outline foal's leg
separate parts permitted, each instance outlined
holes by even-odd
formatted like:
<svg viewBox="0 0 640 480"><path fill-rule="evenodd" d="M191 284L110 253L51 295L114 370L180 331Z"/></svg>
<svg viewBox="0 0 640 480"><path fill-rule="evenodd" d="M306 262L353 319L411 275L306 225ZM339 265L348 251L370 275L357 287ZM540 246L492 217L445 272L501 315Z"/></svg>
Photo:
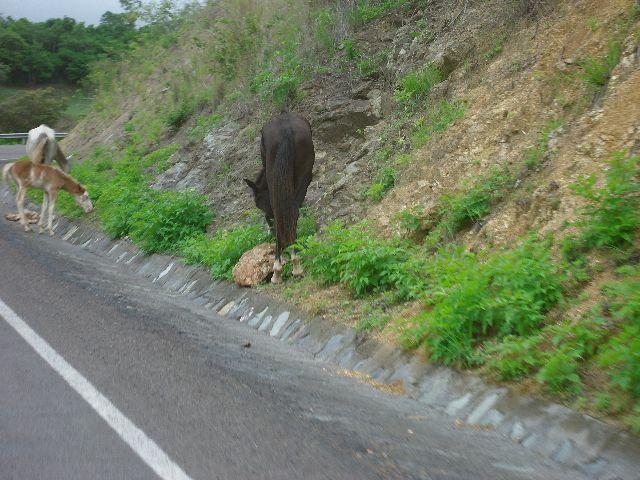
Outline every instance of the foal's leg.
<svg viewBox="0 0 640 480"><path fill-rule="evenodd" d="M21 225L23 226L25 232L32 231L28 224L26 220L24 208L24 203L27 187L19 186L16 196L17 207Z"/></svg>
<svg viewBox="0 0 640 480"><path fill-rule="evenodd" d="M47 227L50 235L53 236L54 232L52 227L53 219L54 217L53 212L55 205L57 195L57 191L52 191L49 193L48 212L48 227Z"/></svg>
<svg viewBox="0 0 640 480"><path fill-rule="evenodd" d="M301 276L304 274L303 269L300 263L300 258L295 248L293 250L292 248L291 258L293 265L293 276Z"/></svg>
<svg viewBox="0 0 640 480"><path fill-rule="evenodd" d="M279 243L276 237L276 247L274 267L273 268L274 272L271 281L274 284L279 284L282 282L281 275L282 266L281 259L281 251Z"/></svg>
<svg viewBox="0 0 640 480"><path fill-rule="evenodd" d="M44 220L48 205L48 200L49 196L47 191L45 190L44 192L40 216L38 223L39 234L42 234L44 231Z"/></svg>

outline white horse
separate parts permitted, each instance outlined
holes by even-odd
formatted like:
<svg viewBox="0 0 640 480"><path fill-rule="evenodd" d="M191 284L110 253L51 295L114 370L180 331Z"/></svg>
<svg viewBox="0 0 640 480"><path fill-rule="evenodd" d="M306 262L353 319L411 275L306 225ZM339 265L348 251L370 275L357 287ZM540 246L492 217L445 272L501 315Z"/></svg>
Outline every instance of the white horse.
<svg viewBox="0 0 640 480"><path fill-rule="evenodd" d="M69 159L63 153L55 138L55 130L43 124L30 130L28 134L26 145L27 154L32 162L42 164L52 165L54 159L56 160L64 172L68 173L70 169ZM40 158L36 158L39 143L41 139L46 137L46 143L44 147L44 155L38 155Z"/></svg>

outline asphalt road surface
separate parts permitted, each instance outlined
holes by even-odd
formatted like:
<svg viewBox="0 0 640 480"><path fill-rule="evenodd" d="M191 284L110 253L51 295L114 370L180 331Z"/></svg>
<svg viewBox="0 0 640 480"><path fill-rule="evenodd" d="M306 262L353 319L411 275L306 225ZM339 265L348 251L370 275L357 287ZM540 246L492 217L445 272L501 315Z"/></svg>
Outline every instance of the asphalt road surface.
<svg viewBox="0 0 640 480"><path fill-rule="evenodd" d="M19 144L17 145L0 145L0 162L16 160L25 155L26 153L25 145Z"/></svg>
<svg viewBox="0 0 640 480"><path fill-rule="evenodd" d="M449 418L406 398L390 396L356 380L339 376L331 365L319 363L303 352L165 292L116 265L55 238L23 233L17 224L5 221L6 204L0 206L0 480L174 479L472 479L583 479L583 475L542 458L494 432L456 429Z"/></svg>

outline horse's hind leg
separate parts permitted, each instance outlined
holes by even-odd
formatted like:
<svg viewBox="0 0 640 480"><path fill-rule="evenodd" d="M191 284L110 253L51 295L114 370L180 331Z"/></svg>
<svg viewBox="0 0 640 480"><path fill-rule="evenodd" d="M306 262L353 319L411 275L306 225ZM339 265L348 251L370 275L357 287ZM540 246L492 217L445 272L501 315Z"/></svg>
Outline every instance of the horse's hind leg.
<svg viewBox="0 0 640 480"><path fill-rule="evenodd" d="M26 187L19 186L16 196L16 202L19 216L21 225L22 225L25 232L32 231L28 224L26 219L24 207L24 203L26 192Z"/></svg>
<svg viewBox="0 0 640 480"><path fill-rule="evenodd" d="M300 258L296 250L292 248L291 258L293 265L293 276L294 276L298 277L303 275L304 273L303 269L300 263Z"/></svg>
<svg viewBox="0 0 640 480"><path fill-rule="evenodd" d="M47 211L48 205L48 200L49 196L47 191L45 190L44 192L41 210L40 217L38 223L38 231L41 235L44 231L44 221L45 215Z"/></svg>
<svg viewBox="0 0 640 480"><path fill-rule="evenodd" d="M48 210L48 225L47 227L50 235L53 236L54 232L52 226L54 216L53 215L53 210L54 210L57 193L56 191L52 191L49 195Z"/></svg>
<svg viewBox="0 0 640 480"><path fill-rule="evenodd" d="M274 284L279 284L282 282L281 273L282 268L281 257L281 251L279 243L276 238L276 245L275 260L273 268L273 275L270 281Z"/></svg>

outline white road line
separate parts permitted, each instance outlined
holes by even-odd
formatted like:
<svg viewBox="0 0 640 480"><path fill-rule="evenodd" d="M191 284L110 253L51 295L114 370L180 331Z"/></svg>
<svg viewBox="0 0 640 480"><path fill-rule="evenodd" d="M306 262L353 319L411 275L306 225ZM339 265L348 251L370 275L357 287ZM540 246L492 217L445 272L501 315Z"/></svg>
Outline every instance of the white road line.
<svg viewBox="0 0 640 480"><path fill-rule="evenodd" d="M84 377L77 371L0 299L0 314L37 353L82 397L156 474L164 480L191 480L189 476L150 438L124 415Z"/></svg>

